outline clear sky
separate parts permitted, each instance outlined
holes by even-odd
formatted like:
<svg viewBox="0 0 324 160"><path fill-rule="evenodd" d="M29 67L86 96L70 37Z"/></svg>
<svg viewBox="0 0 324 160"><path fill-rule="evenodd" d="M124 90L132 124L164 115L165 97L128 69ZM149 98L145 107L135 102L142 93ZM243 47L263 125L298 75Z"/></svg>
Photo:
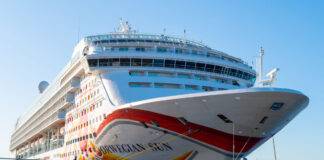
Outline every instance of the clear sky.
<svg viewBox="0 0 324 160"><path fill-rule="evenodd" d="M0 66L1 70L0 81L1 112L0 121L0 156L9 156L9 140L17 117L28 108L38 94L37 86L40 81L45 80L51 81L67 62L78 39L78 27L80 31L80 37L98 33L106 33L114 30L120 18L126 19L139 31L147 33L162 33L165 27L167 34L182 35L184 28L187 32L187 37L203 42L214 48L241 58L250 63L254 60L261 45L266 49L265 67L267 71L275 67L281 68L276 86L300 90L311 98L309 106L281 131L276 136L278 158L282 160L294 160L317 159L323 155L324 147L324 125L323 120L324 108L323 104L324 96L324 73L323 69L324 57L324 3L320 1L272 0L213 0L207 1L171 0L151 1L147 0L85 1L60 0L46 1L9 1L1 1L0 10L0 51L1 59ZM250 155L248 159L257 160L273 160L272 145L268 142Z"/></svg>

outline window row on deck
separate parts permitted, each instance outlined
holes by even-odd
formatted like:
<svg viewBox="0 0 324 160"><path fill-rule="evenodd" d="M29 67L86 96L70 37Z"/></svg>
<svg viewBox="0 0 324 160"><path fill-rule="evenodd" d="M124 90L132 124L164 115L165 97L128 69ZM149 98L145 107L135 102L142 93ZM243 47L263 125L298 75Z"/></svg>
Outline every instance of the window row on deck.
<svg viewBox="0 0 324 160"><path fill-rule="evenodd" d="M210 86L202 86L190 84L185 84L169 83L153 82L155 83L149 82L130 82L127 84L131 87L135 87L156 88L160 88L175 89L179 89L196 90L212 91L223 90L227 90L224 88L218 88Z"/></svg>
<svg viewBox="0 0 324 160"><path fill-rule="evenodd" d="M96 138L96 136L97 136L95 132L93 133L87 134L83 136L76 138L66 142L66 145L68 145L79 142L84 141L90 139Z"/></svg>
<svg viewBox="0 0 324 160"><path fill-rule="evenodd" d="M199 74L186 73L178 72L159 71L154 71L136 70L130 70L129 73L130 76L140 76L159 77L164 77L173 78L192 79L204 81L210 81L215 82L232 85L236 86L240 86L240 84L235 80L228 79L215 76L211 76Z"/></svg>
<svg viewBox="0 0 324 160"><path fill-rule="evenodd" d="M255 78L255 75L232 68L229 68L217 65L203 63L190 61L175 60L169 59L152 59L130 58L106 58L104 59L88 59L88 63L90 67L96 67L117 66L123 66L127 67L131 66L138 67L158 67L175 68L182 69L195 70L209 72L235 77L247 80L254 82Z"/></svg>
<svg viewBox="0 0 324 160"><path fill-rule="evenodd" d="M190 43L186 43L189 41L178 42L165 40L159 39L138 39L125 38L121 39L110 39L95 41L92 42L97 45L99 44L110 43L116 43L134 42L141 43L139 42L151 43L155 43L171 45L177 46L181 46L198 47L207 47L205 46L197 45Z"/></svg>
<svg viewBox="0 0 324 160"><path fill-rule="evenodd" d="M218 54L217 51L216 51L209 49L204 48L202 49L195 49L189 48L186 46L182 46L174 47L176 46L171 47L163 46L143 46L131 47L118 45L118 46L109 46L101 45L102 49L106 52L114 52L118 51L123 52L131 51L142 52L151 52L166 53L187 54L195 55L200 56L208 57L212 57L220 59L227 60L231 62L247 64L244 62L231 57L222 55L223 54Z"/></svg>
<svg viewBox="0 0 324 160"><path fill-rule="evenodd" d="M164 46L165 49L170 47L175 48L173 47L178 47L195 48L197 53L199 49L200 50L209 50L211 49L205 46L197 45L195 45L190 43L182 42L178 42L161 40L154 39L156 40L150 39L111 39L107 40L95 41L93 43L96 45L101 45L101 46L105 45L112 46L120 46L132 43L134 43L137 45L153 46ZM237 61L235 60L233 59L233 61ZM111 48L114 49L114 47ZM158 51L160 50L158 49L157 49ZM151 48L153 48L152 46Z"/></svg>

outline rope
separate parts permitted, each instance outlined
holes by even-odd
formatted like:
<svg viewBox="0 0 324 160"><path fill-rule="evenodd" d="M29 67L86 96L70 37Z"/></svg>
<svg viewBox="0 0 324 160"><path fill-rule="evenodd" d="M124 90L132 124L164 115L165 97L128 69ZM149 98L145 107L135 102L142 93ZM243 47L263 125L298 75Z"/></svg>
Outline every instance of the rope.
<svg viewBox="0 0 324 160"><path fill-rule="evenodd" d="M239 153L238 153L236 158L234 159L236 160L242 152L245 147L250 139L252 137L249 137L242 148L241 149Z"/></svg>

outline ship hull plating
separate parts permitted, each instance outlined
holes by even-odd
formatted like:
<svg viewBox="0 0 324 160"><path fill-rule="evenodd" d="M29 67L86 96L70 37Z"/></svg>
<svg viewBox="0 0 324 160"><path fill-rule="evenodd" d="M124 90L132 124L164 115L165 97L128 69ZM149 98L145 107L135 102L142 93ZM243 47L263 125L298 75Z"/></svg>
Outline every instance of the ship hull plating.
<svg viewBox="0 0 324 160"><path fill-rule="evenodd" d="M141 101L124 105L110 114L101 124L97 132L96 146L98 156L104 159L114 158L129 159L228 159L244 157L255 149L280 130L303 109L308 105L308 98L299 92L292 90L272 88L251 88L249 89L232 90L183 95Z"/></svg>

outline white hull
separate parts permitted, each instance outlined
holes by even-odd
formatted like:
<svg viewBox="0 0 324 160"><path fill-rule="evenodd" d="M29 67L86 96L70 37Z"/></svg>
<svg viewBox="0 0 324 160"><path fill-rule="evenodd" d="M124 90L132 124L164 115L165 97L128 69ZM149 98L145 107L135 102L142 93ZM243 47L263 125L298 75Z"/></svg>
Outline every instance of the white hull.
<svg viewBox="0 0 324 160"><path fill-rule="evenodd" d="M233 132L235 136L234 141L235 146L234 153L234 157L244 157L276 133L281 129L308 104L308 98L299 92L291 90L271 88L251 88L246 89L201 93L159 98L132 103L124 105L109 115L99 127L96 143L98 148L105 157L118 157L126 159L175 159L182 156L182 159L232 159L233 153ZM274 111L270 108L275 103L284 103L281 109ZM234 123L226 123L216 115L221 114L225 116ZM264 117L269 117L262 123L260 123Z"/></svg>

